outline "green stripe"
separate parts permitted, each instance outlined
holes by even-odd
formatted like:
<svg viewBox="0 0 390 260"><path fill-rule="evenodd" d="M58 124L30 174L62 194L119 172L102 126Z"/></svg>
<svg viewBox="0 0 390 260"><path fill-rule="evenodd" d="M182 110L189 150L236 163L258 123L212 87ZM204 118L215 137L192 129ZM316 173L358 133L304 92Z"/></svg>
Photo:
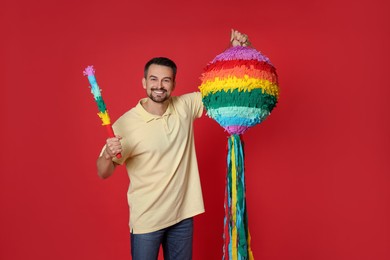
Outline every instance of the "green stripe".
<svg viewBox="0 0 390 260"><path fill-rule="evenodd" d="M104 113L106 110L106 106L101 96L99 98L98 96L96 100L95 100L97 104L99 111Z"/></svg>
<svg viewBox="0 0 390 260"><path fill-rule="evenodd" d="M243 91L234 90L231 92L219 91L213 94L208 95L203 97L203 102L207 110L208 109L214 109L222 107L252 107L266 109L271 112L274 107L276 106L277 100L275 96L263 93L261 89L253 89L255 90L245 92Z"/></svg>

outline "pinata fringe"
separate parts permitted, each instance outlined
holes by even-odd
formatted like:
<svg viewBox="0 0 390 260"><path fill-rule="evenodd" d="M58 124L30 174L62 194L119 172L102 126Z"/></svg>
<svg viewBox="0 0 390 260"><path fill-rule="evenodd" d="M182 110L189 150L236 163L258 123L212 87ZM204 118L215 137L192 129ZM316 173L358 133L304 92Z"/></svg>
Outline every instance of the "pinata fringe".
<svg viewBox="0 0 390 260"><path fill-rule="evenodd" d="M107 109L106 111L97 113L100 118L102 122L103 127L105 125L109 125L111 124L109 115Z"/></svg>
<svg viewBox="0 0 390 260"><path fill-rule="evenodd" d="M209 71L216 70L231 69L233 68L245 66L247 68L254 68L260 70L264 70L268 72L275 73L276 75L276 68L271 64L264 61L252 60L236 59L238 60L222 60L216 61L213 63L208 63L204 69L204 73L208 73Z"/></svg>
<svg viewBox="0 0 390 260"><path fill-rule="evenodd" d="M229 137L228 143L227 170L225 197L225 204L224 235L223 260L239 260L254 259L250 244L250 236L248 226L248 219L246 206L245 185L244 155L243 144L239 135L234 134Z"/></svg>
<svg viewBox="0 0 390 260"><path fill-rule="evenodd" d="M229 92L233 90L237 90L241 92L249 92L256 89L261 89L264 93L275 96L277 99L279 95L279 90L278 86L270 81L257 78L252 78L246 75L242 78L238 78L234 76L226 78L219 78L217 77L212 80L207 81L203 82L199 88L202 94L202 96L206 96L210 94L214 94L219 91Z"/></svg>
<svg viewBox="0 0 390 260"><path fill-rule="evenodd" d="M278 100L275 96L264 93L262 89L254 89L249 92L245 92L235 89L228 92L222 91L217 92L212 95L207 95L203 96L203 102L207 110L214 109L222 107L250 107L261 108L270 112L271 112L276 105Z"/></svg>
<svg viewBox="0 0 390 260"><path fill-rule="evenodd" d="M272 65L268 57L264 56L261 52L253 48L241 46L236 46L230 48L226 50L222 53L216 56L211 63L214 63L218 61L240 60L256 60L262 62L266 62Z"/></svg>
<svg viewBox="0 0 390 260"><path fill-rule="evenodd" d="M238 78L244 78L245 74L252 78L257 78L270 81L274 84L278 85L278 79L276 71L274 67L267 63L263 62L253 61L238 60L236 61L226 61L224 62L220 61L209 65L205 70L205 71L200 78L202 82L212 80L217 77L222 78L230 77L233 75Z"/></svg>

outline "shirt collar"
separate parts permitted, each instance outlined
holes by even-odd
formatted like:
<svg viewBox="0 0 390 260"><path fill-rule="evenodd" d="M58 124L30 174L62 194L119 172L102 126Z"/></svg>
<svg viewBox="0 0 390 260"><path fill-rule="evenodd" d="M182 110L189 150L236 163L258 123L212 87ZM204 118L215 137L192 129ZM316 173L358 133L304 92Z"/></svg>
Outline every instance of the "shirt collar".
<svg viewBox="0 0 390 260"><path fill-rule="evenodd" d="M145 122L149 122L153 120L161 118L165 116L171 115L173 112L173 108L172 104L171 99L170 99L167 110L165 112L162 116L152 114L146 111L144 107L140 104L147 100L147 98L144 98L140 100L136 106L137 111L139 112L142 118Z"/></svg>

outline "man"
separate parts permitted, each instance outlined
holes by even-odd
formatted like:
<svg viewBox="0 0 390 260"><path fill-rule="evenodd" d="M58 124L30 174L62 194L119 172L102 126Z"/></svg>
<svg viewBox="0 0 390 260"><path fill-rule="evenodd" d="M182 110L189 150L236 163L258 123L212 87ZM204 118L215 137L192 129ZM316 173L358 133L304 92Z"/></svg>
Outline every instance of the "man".
<svg viewBox="0 0 390 260"><path fill-rule="evenodd" d="M98 175L104 179L110 177L118 165L125 164L130 180L128 192L128 200L130 212L131 248L132 259L139 260L157 259L160 245L163 247L164 259L173 259L177 260L192 259L193 217L204 212L204 208L197 163L194 144L193 121L202 115L203 109L201 94L196 92L176 97L172 95L176 84L175 80L177 68L174 62L167 58L157 57L147 62L144 69L143 87L146 91L147 97L140 100L136 106L124 114L113 125L116 138L108 138L97 161ZM233 46L241 45L245 46L249 44L247 36L232 29L231 42ZM116 158L117 153L123 154L120 159Z"/></svg>

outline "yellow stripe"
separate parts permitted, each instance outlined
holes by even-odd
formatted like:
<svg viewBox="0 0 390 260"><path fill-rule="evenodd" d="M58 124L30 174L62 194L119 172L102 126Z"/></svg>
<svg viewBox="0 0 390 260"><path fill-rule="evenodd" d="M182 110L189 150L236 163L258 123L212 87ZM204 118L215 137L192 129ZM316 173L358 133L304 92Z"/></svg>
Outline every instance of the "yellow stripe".
<svg viewBox="0 0 390 260"><path fill-rule="evenodd" d="M232 153L231 155L232 165L232 220L233 224L232 235L232 260L236 260L237 258L237 238L236 217L236 208L237 200L236 179L236 167L235 163L234 142L234 138L232 135L231 139L232 145L231 149Z"/></svg>
<svg viewBox="0 0 390 260"><path fill-rule="evenodd" d="M249 227L248 229L248 235L247 242L248 250L248 254L249 260L254 260L254 258L252 250L250 245L251 243L251 238L249 230Z"/></svg>
<svg viewBox="0 0 390 260"><path fill-rule="evenodd" d="M222 79L218 77L214 78L214 80L210 80L202 83L199 87L203 97L209 95L210 93L213 94L219 91L223 91L228 92L236 89L239 91L250 91L254 89L261 89L267 94L272 95L278 98L279 94L279 88L277 84L274 84L270 81L262 79L250 77L246 74L244 78L231 77Z"/></svg>
<svg viewBox="0 0 390 260"><path fill-rule="evenodd" d="M99 112L98 115L101 119L102 120L102 124L103 126L105 125L109 125L110 123L110 118L108 112L108 111L103 112L105 113Z"/></svg>

